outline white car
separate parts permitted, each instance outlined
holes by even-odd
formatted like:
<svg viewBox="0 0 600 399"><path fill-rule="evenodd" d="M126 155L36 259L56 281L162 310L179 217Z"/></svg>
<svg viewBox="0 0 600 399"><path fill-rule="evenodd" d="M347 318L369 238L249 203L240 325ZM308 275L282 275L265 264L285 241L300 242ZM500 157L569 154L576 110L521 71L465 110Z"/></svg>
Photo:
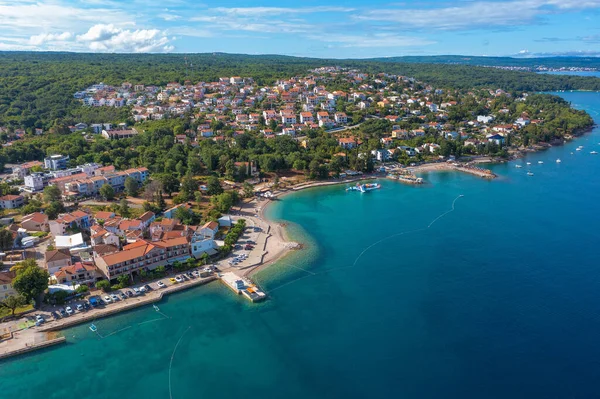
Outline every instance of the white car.
<svg viewBox="0 0 600 399"><path fill-rule="evenodd" d="M72 315L74 313L73 309L69 306L67 306L65 310L67 311L65 312L69 315Z"/></svg>
<svg viewBox="0 0 600 399"><path fill-rule="evenodd" d="M112 293L111 298L113 302L117 302L119 301L119 297L117 295L113 294Z"/></svg>
<svg viewBox="0 0 600 399"><path fill-rule="evenodd" d="M84 309L83 305L82 304L78 304L76 307L77 311L83 311Z"/></svg>
<svg viewBox="0 0 600 399"><path fill-rule="evenodd" d="M44 323L45 321L44 317L41 315L36 315L36 322L42 324L40 323Z"/></svg>
<svg viewBox="0 0 600 399"><path fill-rule="evenodd" d="M158 287L161 288L165 288L166 286L162 281L158 281L157 284Z"/></svg>
<svg viewBox="0 0 600 399"><path fill-rule="evenodd" d="M103 298L105 302L110 303L113 301L111 299L108 295Z"/></svg>
<svg viewBox="0 0 600 399"><path fill-rule="evenodd" d="M145 287L143 286L141 287L139 287L140 294L141 293L145 293L147 291Z"/></svg>
<svg viewBox="0 0 600 399"><path fill-rule="evenodd" d="M183 278L180 276L176 276L175 279L177 283L179 283L183 282Z"/></svg>

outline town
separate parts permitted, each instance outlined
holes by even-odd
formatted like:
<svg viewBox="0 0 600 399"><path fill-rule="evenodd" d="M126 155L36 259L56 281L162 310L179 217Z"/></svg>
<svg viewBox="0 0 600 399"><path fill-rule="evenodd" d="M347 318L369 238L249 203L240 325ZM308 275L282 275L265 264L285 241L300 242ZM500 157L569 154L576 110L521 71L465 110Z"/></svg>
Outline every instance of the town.
<svg viewBox="0 0 600 399"><path fill-rule="evenodd" d="M181 82L161 86L126 82L116 86L99 83L73 94L84 108L111 107L128 109L127 121L108 120L54 127L49 130L0 128L5 169L0 186L1 230L0 308L9 319L21 313L31 314L33 304L39 309L33 324L69 325L70 315L100 305L110 309L148 291L166 292L218 278L229 288L255 302L267 297L246 273L297 246L271 232L272 224L262 218L259 211L280 192L308 187L317 179L333 185L386 176L402 182L422 183L417 175L420 165L449 165L456 170L492 178L491 172L472 163L514 157L572 137L589 124L589 115L570 109L569 104L542 95L487 89L462 91L436 87L405 76L382 73L372 74L341 67L320 67L303 76L277 80L274 85L258 85L252 77L226 77L214 82ZM32 325L11 321L3 335L10 337ZM77 300L75 308L64 305Z"/></svg>

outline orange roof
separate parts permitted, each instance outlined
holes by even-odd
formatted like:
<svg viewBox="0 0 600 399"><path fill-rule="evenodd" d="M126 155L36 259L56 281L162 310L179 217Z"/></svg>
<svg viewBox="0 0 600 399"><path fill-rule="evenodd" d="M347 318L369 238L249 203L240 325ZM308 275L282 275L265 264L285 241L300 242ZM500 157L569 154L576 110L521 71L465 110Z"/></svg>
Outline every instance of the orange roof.
<svg viewBox="0 0 600 399"><path fill-rule="evenodd" d="M33 221L37 223L43 223L48 221L48 219L46 215L39 212L35 212L35 213L30 214L23 217L22 222Z"/></svg>
<svg viewBox="0 0 600 399"><path fill-rule="evenodd" d="M124 247L122 251L107 255L102 257L105 263L110 266L130 260L145 256L145 255L157 247L153 245L142 240L136 243ZM134 244L138 244L137 246Z"/></svg>
<svg viewBox="0 0 600 399"><path fill-rule="evenodd" d="M208 222L201 227L203 228L207 228L213 230L215 230L220 225L216 222L212 221L210 222Z"/></svg>
<svg viewBox="0 0 600 399"><path fill-rule="evenodd" d="M6 201L10 201L20 199L18 198L23 198L22 196L18 195L9 195L11 194L0 197L0 200Z"/></svg>
<svg viewBox="0 0 600 399"><path fill-rule="evenodd" d="M104 220L109 219L115 216L116 215L112 212L106 211L100 211L95 214L95 218L98 219L102 219Z"/></svg>

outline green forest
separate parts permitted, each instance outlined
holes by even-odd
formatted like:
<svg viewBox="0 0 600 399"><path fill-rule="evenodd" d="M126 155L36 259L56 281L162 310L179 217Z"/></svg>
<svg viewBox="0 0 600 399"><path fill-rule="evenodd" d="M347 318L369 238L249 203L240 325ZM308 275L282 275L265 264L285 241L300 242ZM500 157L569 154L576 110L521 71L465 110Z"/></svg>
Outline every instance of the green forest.
<svg viewBox="0 0 600 399"><path fill-rule="evenodd" d="M0 126L30 130L37 128L49 129L54 126L80 122L89 123L101 121L121 122L128 118L129 112L127 108L117 109L105 107L86 108L73 98L74 93L92 84L100 82L117 85L123 82L163 85L169 82L200 81L213 81L224 76L252 76L259 85L271 84L274 80L306 73L312 68L329 65L358 68L369 73L388 73L410 76L441 88L465 89L491 86L510 91L600 90L600 78L587 77L546 75L463 65L407 62L395 62L389 59L381 60L330 60L270 55L258 56L227 54L88 54L66 53L0 52Z"/></svg>

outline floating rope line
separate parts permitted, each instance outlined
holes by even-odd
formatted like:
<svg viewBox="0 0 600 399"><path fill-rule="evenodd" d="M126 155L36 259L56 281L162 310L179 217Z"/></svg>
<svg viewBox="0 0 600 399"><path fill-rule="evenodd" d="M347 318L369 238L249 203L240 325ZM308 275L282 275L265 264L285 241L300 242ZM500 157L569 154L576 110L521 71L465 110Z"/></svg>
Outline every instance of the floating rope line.
<svg viewBox="0 0 600 399"><path fill-rule="evenodd" d="M423 228L396 233L383 238L368 246L357 256L352 265L330 269L315 273L293 265L289 265L308 274L297 278L269 290L271 292L278 290L291 284L309 277L321 275L335 271L353 268L364 254L371 249L383 242L392 238L408 234L411 234L428 230L438 221L447 215L455 211L455 205L458 200L465 196L461 194L454 199L452 203L451 209L441 214L431 221L427 226Z"/></svg>
<svg viewBox="0 0 600 399"><path fill-rule="evenodd" d="M93 323L96 321L96 317L94 319L89 327L90 330L96 334L99 338L103 339L128 329L134 326L134 325L130 325L119 330L110 333L106 335L102 335L98 330L98 327ZM168 319L172 318L161 312L157 305L153 305L154 310L162 316L162 318L158 318L138 323L135 325L139 326L149 323Z"/></svg>
<svg viewBox="0 0 600 399"><path fill-rule="evenodd" d="M191 328L191 326L189 326L182 334L176 344L172 353L172 355L170 361L168 377L169 381L169 393L170 399L174 398L173 397L172 394L171 375L172 365L174 357L174 356L179 345L185 335Z"/></svg>

